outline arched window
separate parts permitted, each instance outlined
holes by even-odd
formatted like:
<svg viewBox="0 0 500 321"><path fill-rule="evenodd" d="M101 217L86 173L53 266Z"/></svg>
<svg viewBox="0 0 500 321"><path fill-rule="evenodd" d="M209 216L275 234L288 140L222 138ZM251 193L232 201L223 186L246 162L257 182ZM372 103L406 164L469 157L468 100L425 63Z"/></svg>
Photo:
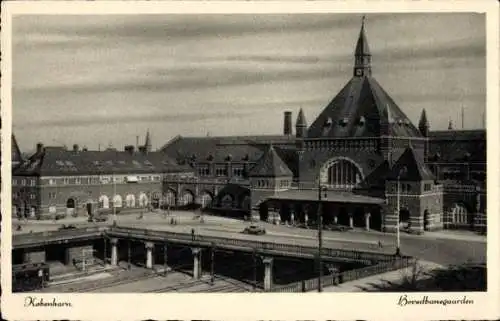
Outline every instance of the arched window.
<svg viewBox="0 0 500 321"><path fill-rule="evenodd" d="M141 193L139 196L139 207L146 207L148 204L148 198L146 194L145 193Z"/></svg>
<svg viewBox="0 0 500 321"><path fill-rule="evenodd" d="M175 192L172 190L167 190L165 194L165 200L166 204L170 206L174 206L175 204L175 198L176 200Z"/></svg>
<svg viewBox="0 0 500 321"><path fill-rule="evenodd" d="M107 196L105 195L101 195L99 199L99 207L105 209L109 208L109 200Z"/></svg>
<svg viewBox="0 0 500 321"><path fill-rule="evenodd" d="M221 201L221 207L226 208L232 208L233 206L233 197L231 195L227 194L225 195L224 195Z"/></svg>
<svg viewBox="0 0 500 321"><path fill-rule="evenodd" d="M130 208L136 207L135 206L135 196L132 194L130 194L126 196L126 206Z"/></svg>
<svg viewBox="0 0 500 321"><path fill-rule="evenodd" d="M122 197L119 195L115 195L113 199L113 207L117 208L121 208L122 206Z"/></svg>
<svg viewBox="0 0 500 321"><path fill-rule="evenodd" d="M181 205L188 205L194 203L194 196L192 192L190 191L185 191L182 193L181 200Z"/></svg>
<svg viewBox="0 0 500 321"><path fill-rule="evenodd" d="M360 171L356 165L352 162L348 160L344 159L339 159L327 164L323 169L321 175L323 181L327 181L325 183L331 187L344 188L352 188L356 186L361 183L362 179L362 175Z"/></svg>
<svg viewBox="0 0 500 321"><path fill-rule="evenodd" d="M461 204L456 204L452 207L453 221L454 223L459 224L467 224L468 218L468 212L466 208L466 207Z"/></svg>
<svg viewBox="0 0 500 321"><path fill-rule="evenodd" d="M201 206L202 208L206 208L208 206L212 203L212 195L207 192L205 192L201 195L200 200Z"/></svg>

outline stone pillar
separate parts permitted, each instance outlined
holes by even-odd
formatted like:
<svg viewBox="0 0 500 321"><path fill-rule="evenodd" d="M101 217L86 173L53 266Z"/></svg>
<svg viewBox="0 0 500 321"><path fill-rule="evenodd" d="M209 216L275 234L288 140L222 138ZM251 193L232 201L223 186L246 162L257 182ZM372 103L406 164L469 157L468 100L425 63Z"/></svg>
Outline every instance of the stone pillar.
<svg viewBox="0 0 500 321"><path fill-rule="evenodd" d="M348 214L349 218L349 226L350 228L354 228L354 225L353 214L351 213Z"/></svg>
<svg viewBox="0 0 500 321"><path fill-rule="evenodd" d="M146 268L151 269L153 268L153 257L152 253L154 248L154 243L150 242L146 242L145 244L146 250Z"/></svg>
<svg viewBox="0 0 500 321"><path fill-rule="evenodd" d="M333 220L334 224L338 224L338 216L335 214L334 213Z"/></svg>
<svg viewBox="0 0 500 321"><path fill-rule="evenodd" d="M295 220L295 217L294 208L295 207L291 206L290 213L290 220L291 224L294 224Z"/></svg>
<svg viewBox="0 0 500 321"><path fill-rule="evenodd" d="M273 258L267 257L263 259L264 267L264 291L268 292L269 291L271 290L273 281L272 267L273 265Z"/></svg>
<svg viewBox="0 0 500 321"><path fill-rule="evenodd" d="M118 243L118 239L116 238L112 238L111 240L110 238L111 250L111 265L115 266L118 265L118 251L117 247Z"/></svg>
<svg viewBox="0 0 500 321"><path fill-rule="evenodd" d="M201 257L201 249L199 248L192 248L193 258L193 264L194 262L193 269L193 278L198 279L200 279L202 274Z"/></svg>
<svg viewBox="0 0 500 321"><path fill-rule="evenodd" d="M365 216L365 230L368 231L370 230L370 219L371 213L366 213Z"/></svg>

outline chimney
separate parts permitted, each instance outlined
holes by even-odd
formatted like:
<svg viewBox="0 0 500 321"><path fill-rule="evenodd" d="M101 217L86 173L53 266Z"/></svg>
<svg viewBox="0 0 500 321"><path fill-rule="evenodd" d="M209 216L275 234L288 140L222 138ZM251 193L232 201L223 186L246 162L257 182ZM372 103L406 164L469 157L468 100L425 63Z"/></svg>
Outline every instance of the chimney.
<svg viewBox="0 0 500 321"><path fill-rule="evenodd" d="M36 144L36 153L39 154L43 152L43 144L39 142L39 143Z"/></svg>
<svg viewBox="0 0 500 321"><path fill-rule="evenodd" d="M73 147L73 152L77 153L79 150L79 145L78 144L74 144Z"/></svg>
<svg viewBox="0 0 500 321"><path fill-rule="evenodd" d="M292 112L290 111L285 111L284 114L284 125L283 132L285 136L289 136L292 135Z"/></svg>
<svg viewBox="0 0 500 321"><path fill-rule="evenodd" d="M126 145L124 148L124 150L130 154L134 154L135 148L133 145Z"/></svg>

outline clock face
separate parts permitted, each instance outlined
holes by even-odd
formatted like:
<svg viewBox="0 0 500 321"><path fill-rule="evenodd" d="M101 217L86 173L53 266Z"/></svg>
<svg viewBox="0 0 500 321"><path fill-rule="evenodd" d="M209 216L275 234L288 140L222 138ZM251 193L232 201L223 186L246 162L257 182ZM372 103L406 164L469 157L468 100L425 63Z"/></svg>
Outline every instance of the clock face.
<svg viewBox="0 0 500 321"><path fill-rule="evenodd" d="M359 76L363 75L362 74L362 70L361 69L357 69L356 71L356 75Z"/></svg>

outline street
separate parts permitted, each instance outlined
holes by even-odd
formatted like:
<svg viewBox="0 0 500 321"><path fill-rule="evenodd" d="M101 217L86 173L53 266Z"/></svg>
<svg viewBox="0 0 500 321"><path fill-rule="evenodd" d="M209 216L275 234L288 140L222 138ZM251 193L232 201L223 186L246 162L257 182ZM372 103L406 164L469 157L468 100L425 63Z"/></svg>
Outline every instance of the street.
<svg viewBox="0 0 500 321"><path fill-rule="evenodd" d="M210 236L219 236L295 244L313 246L317 244L317 231L310 229L303 229L271 224L262 222L254 223L265 227L267 234L260 236L241 234L244 228L253 223L227 218L205 215L203 224L192 212L173 212L165 219L161 213L146 213L143 218L139 219L139 213L117 216L117 225L126 227L145 228L156 230L164 230L189 233L195 228L195 233ZM443 265L464 263L468 261L479 262L486 262L486 238L470 233L463 233L451 234L431 232L421 236L401 234L401 249L403 254L413 256L423 260ZM369 232L358 230L347 232L323 231L323 242L326 247L375 251L382 251L390 254L395 251L396 235L373 231ZM103 223L89 223L83 218L70 218L58 221L13 222L13 234L35 232L47 230L55 230L64 225L72 224L76 226L111 225L112 218ZM172 216L176 218L178 224L170 225ZM22 227L22 231L14 231L19 223ZM383 244L382 248L377 247L379 241Z"/></svg>

